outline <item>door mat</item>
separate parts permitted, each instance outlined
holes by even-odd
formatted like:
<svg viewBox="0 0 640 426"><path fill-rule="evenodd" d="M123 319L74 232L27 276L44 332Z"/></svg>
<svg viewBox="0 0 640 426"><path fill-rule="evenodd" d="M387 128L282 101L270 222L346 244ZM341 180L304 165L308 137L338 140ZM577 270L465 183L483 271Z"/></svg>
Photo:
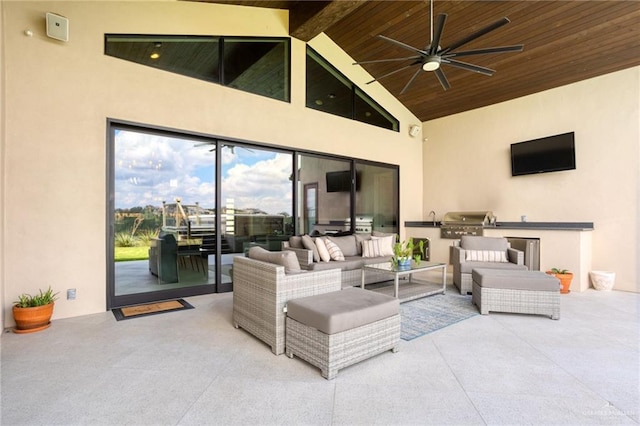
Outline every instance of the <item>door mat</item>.
<svg viewBox="0 0 640 426"><path fill-rule="evenodd" d="M112 311L115 317L118 321L128 319L151 315L177 311L187 309L191 309L195 308L183 299L177 299L175 300L151 303L113 309Z"/></svg>

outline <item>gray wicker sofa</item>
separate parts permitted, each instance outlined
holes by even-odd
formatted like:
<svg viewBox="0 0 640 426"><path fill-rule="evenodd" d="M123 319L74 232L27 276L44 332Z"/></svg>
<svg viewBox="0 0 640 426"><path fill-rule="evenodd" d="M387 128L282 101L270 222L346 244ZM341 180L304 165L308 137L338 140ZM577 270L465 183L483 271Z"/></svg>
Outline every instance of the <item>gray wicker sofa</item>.
<svg viewBox="0 0 640 426"><path fill-rule="evenodd" d="M261 261L255 258L239 256L234 257L233 270L233 325L237 328L242 328L269 345L276 356L285 352L285 308L288 300L341 290L340 271L336 269L309 271L294 270L297 263L287 259L289 253L281 252L268 252L257 246L249 250L249 256L260 257Z"/></svg>
<svg viewBox="0 0 640 426"><path fill-rule="evenodd" d="M376 234L372 235L352 234L350 235L317 237L303 236L292 236L289 240L282 243L283 250L293 251L297 256L300 266L303 270L316 271L334 269L340 269L342 288L361 285L363 264L371 264L389 262L392 256L392 247L395 242L395 234ZM315 245L318 238L329 241L339 248L345 260L322 260ZM382 256L373 256L369 253L363 252L362 241L369 241L377 238L384 247ZM365 277L365 284L370 284L385 281L389 279L387 275L368 271ZM389 247L385 247L388 242Z"/></svg>

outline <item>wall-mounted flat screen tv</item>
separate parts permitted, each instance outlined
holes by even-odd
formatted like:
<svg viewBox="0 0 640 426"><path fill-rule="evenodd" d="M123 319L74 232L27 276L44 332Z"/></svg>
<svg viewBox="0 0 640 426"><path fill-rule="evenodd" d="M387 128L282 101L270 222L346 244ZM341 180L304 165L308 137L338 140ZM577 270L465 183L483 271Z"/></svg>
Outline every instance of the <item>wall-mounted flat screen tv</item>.
<svg viewBox="0 0 640 426"><path fill-rule="evenodd" d="M345 171L327 172L326 175L326 182L327 192L351 192L351 173L350 169ZM356 190L359 190L358 176L356 176Z"/></svg>
<svg viewBox="0 0 640 426"><path fill-rule="evenodd" d="M567 133L511 144L511 154L512 176L524 175L569 170L576 169L575 152L575 141L574 132Z"/></svg>

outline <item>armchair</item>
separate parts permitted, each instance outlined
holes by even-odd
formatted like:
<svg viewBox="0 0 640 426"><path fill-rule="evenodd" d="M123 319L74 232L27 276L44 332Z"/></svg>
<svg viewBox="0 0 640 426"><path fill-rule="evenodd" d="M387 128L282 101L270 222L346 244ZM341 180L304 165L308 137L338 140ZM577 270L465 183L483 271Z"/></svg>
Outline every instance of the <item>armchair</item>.
<svg viewBox="0 0 640 426"><path fill-rule="evenodd" d="M287 300L341 290L341 271L337 269L314 271L306 271L285 274L285 267L277 264L240 256L235 256L234 261L233 306L233 323L236 328L241 327L269 345L273 353L277 355L284 353L285 347L285 308Z"/></svg>
<svg viewBox="0 0 640 426"><path fill-rule="evenodd" d="M456 240L450 248L450 262L453 266L453 283L463 295L472 293L472 271L474 268L497 269L524 270L528 269L524 264L524 252L511 248L510 244L506 238L475 236L466 235L461 237L461 240Z"/></svg>

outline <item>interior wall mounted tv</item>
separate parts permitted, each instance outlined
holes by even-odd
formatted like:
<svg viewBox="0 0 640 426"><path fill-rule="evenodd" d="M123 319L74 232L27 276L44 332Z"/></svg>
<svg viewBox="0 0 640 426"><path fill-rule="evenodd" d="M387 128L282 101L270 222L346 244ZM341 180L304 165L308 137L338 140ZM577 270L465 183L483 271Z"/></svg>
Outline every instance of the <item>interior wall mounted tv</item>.
<svg viewBox="0 0 640 426"><path fill-rule="evenodd" d="M562 134L511 144L511 154L512 176L524 175L569 170L576 169L575 152L575 141L574 132L571 132Z"/></svg>
<svg viewBox="0 0 640 426"><path fill-rule="evenodd" d="M345 171L327 172L326 175L326 182L327 192L351 192L351 173L350 169ZM356 178L356 190L360 189L359 188L359 177L357 173Z"/></svg>

